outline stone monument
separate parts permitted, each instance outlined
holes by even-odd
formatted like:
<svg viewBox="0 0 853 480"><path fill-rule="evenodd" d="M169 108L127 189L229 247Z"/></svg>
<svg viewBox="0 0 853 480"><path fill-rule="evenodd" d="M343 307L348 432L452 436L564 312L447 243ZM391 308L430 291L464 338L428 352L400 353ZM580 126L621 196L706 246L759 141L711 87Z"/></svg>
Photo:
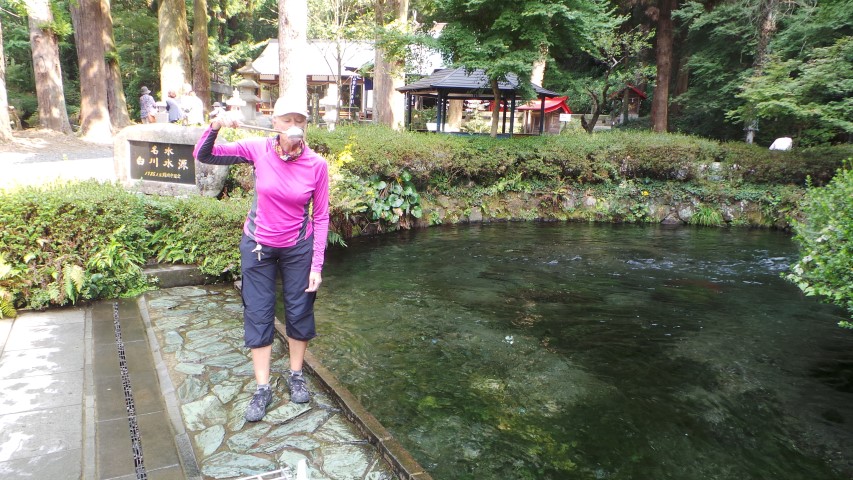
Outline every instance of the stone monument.
<svg viewBox="0 0 853 480"><path fill-rule="evenodd" d="M206 127L187 127L168 123L139 124L127 127L117 134L114 141L114 166L117 180L127 187L136 189L144 193L176 196L183 195L199 195L214 197L220 194L229 172L229 166L209 165L198 162L193 156L193 149Z"/></svg>

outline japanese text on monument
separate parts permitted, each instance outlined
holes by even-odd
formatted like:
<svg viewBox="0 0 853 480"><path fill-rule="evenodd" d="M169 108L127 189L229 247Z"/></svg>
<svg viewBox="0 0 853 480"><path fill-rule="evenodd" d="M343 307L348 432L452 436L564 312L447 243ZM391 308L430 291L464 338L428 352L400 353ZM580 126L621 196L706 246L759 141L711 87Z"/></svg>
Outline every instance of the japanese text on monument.
<svg viewBox="0 0 853 480"><path fill-rule="evenodd" d="M192 154L193 146L178 144L150 142L130 141L130 177L134 179L195 185L195 161Z"/></svg>

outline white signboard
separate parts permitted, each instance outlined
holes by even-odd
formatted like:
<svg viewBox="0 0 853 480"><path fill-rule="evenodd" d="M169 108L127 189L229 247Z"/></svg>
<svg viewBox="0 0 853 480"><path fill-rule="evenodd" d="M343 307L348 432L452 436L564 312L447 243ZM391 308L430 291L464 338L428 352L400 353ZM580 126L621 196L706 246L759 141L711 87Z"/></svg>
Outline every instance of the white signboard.
<svg viewBox="0 0 853 480"><path fill-rule="evenodd" d="M562 122L570 122L572 118L572 114L561 113L560 115L559 113L559 121Z"/></svg>

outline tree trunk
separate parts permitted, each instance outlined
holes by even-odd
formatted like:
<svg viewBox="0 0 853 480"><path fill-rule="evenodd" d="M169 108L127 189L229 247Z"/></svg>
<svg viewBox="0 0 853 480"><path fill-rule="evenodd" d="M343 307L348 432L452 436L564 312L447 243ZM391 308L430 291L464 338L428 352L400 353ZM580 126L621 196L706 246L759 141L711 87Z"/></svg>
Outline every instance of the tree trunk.
<svg viewBox="0 0 853 480"><path fill-rule="evenodd" d="M335 108L337 112L340 112L341 106L341 93L343 89L342 72L343 74L343 55L342 44L345 40L338 34L335 39L336 61L336 85L338 93L335 100L336 100Z"/></svg>
<svg viewBox="0 0 853 480"><path fill-rule="evenodd" d="M81 102L80 107L80 132L83 138L90 141L108 141L112 135L106 90L107 80L106 63L104 55L105 50L103 41L104 25L101 7L101 0L78 0L69 7L74 27L80 79Z"/></svg>
<svg viewBox="0 0 853 480"><path fill-rule="evenodd" d="M279 83L279 95L294 100L298 100L307 105L307 77L306 60L304 56L307 49L307 37L308 11L307 0L279 0L279 66L280 70ZM312 112L316 120L319 112Z"/></svg>
<svg viewBox="0 0 853 480"><path fill-rule="evenodd" d="M759 20L759 27L757 49L754 64L754 75L761 75L768 56L768 48L769 44L777 30L777 21L779 0L763 0L761 7L761 16Z"/></svg>
<svg viewBox="0 0 853 480"><path fill-rule="evenodd" d="M464 100L448 100L448 106L447 119L446 124L450 127L451 131L459 131L462 121L464 106Z"/></svg>
<svg viewBox="0 0 853 480"><path fill-rule="evenodd" d="M683 110L684 106L679 102L678 97L683 94L686 93L689 87L689 71L688 66L689 60L689 56L681 57L673 69L676 73L676 77L674 86L674 90L672 95L673 101L668 110L671 114L676 115L680 114Z"/></svg>
<svg viewBox="0 0 853 480"><path fill-rule="evenodd" d="M490 82L493 94L492 107L492 114L490 134L491 138L496 138L497 134L500 116L501 96L498 80L493 78Z"/></svg>
<svg viewBox="0 0 853 480"><path fill-rule="evenodd" d="M666 132L668 128L668 111L669 89L672 67L673 23L671 11L677 7L677 0L660 0L657 15L656 65L657 71L656 85L655 86L651 113L653 130L657 132Z"/></svg>
<svg viewBox="0 0 853 480"><path fill-rule="evenodd" d="M0 143L6 143L13 139L10 122L8 98L7 93L5 79L5 54L3 46L2 23L0 21Z"/></svg>
<svg viewBox="0 0 853 480"><path fill-rule="evenodd" d="M113 31L113 24L111 12L111 0L101 0L101 6L104 24L104 43L107 72L107 82L106 86L109 114L113 129L117 131L131 124L118 59L119 58L115 43Z"/></svg>
<svg viewBox="0 0 853 480"><path fill-rule="evenodd" d="M194 17L192 51L192 61L193 87L197 97L201 99L204 107L205 114L209 113L212 96L211 98L209 55L208 42L208 27L207 0L194 0Z"/></svg>
<svg viewBox="0 0 853 480"><path fill-rule="evenodd" d="M589 133L593 133L599 117L603 109L603 103L607 97L607 91L608 89L606 79L605 80L605 87L603 88L600 101L598 94L588 89L587 92L589 93L593 106L591 112L590 120L587 120L585 115L581 115L581 124L583 129Z"/></svg>
<svg viewBox="0 0 853 480"><path fill-rule="evenodd" d="M763 0L761 4L758 28L758 38L755 57L753 64L753 76L756 77L763 75L763 70L768 54L768 47L771 40L777 29L777 25L776 21L778 13L778 6L779 0ZM754 114L749 114L744 117L746 135L744 140L749 144L753 143L755 133L758 129L758 121Z"/></svg>
<svg viewBox="0 0 853 480"><path fill-rule="evenodd" d="M534 62L531 77L531 83L535 85L542 86L543 84L545 70L547 61L548 51L547 45L540 45L539 57Z"/></svg>
<svg viewBox="0 0 853 480"><path fill-rule="evenodd" d="M158 20L161 88L164 98L169 91L181 92L185 84L191 81L189 34L187 22L186 5L183 0L160 0L158 11Z"/></svg>
<svg viewBox="0 0 853 480"><path fill-rule="evenodd" d="M374 117L376 122L389 126L396 130L401 130L404 124L405 106L405 96L396 89L405 85L404 69L406 60L402 58L390 58L388 52L378 46L375 51L374 94ZM389 27L385 22L386 5L390 14L393 10L395 20L401 25L405 25L407 21L408 7L408 0L376 0L376 20L379 27Z"/></svg>
<svg viewBox="0 0 853 480"><path fill-rule="evenodd" d="M27 10L37 98L38 102L39 122L42 127L67 134L72 132L67 113L63 87L63 81L59 57L58 39L52 31L42 29L41 25L49 25L53 20L53 16L50 10L48 0L26 0Z"/></svg>

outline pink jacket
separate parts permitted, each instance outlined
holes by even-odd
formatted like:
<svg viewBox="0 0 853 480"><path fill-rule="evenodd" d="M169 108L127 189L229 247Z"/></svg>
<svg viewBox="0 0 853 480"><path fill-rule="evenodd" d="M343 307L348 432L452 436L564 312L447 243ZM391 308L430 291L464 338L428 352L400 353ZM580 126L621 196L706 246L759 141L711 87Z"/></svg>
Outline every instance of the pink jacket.
<svg viewBox="0 0 853 480"><path fill-rule="evenodd" d="M328 166L325 159L306 146L302 154L294 160L285 162L275 152L277 137L246 139L231 143L215 144L218 132L208 127L195 146L194 155L200 162L221 165L248 163L254 166L255 189L254 198L244 226L244 233L258 243L270 247L289 247L313 235L313 255L311 271L318 272L322 270L329 223L329 185Z"/></svg>

